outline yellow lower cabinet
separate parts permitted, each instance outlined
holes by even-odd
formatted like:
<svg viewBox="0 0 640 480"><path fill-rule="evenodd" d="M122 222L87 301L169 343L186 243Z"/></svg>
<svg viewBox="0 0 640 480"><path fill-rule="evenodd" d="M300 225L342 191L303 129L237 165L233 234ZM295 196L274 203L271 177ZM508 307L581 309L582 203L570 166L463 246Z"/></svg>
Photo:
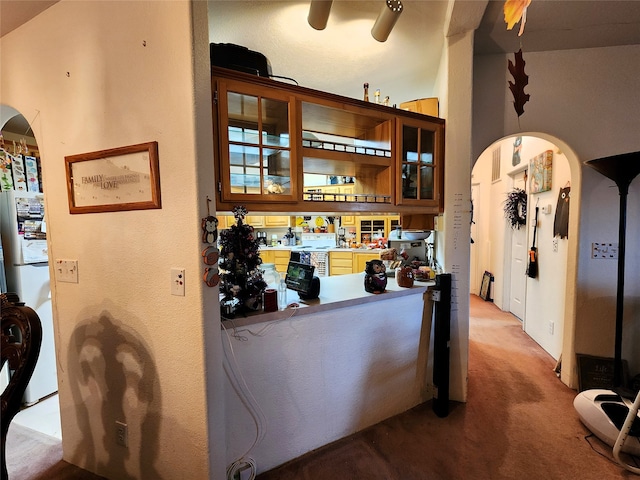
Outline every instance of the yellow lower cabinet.
<svg viewBox="0 0 640 480"><path fill-rule="evenodd" d="M361 253L357 252L353 254L353 269L352 273L360 273L365 272L366 262L375 259L380 259L380 251L373 253Z"/></svg>
<svg viewBox="0 0 640 480"><path fill-rule="evenodd" d="M329 252L329 260L330 276L336 275L340 275L349 274L353 273L353 254L351 251L337 252Z"/></svg>
<svg viewBox="0 0 640 480"><path fill-rule="evenodd" d="M279 249L273 251L274 257L274 261L276 270L281 274L286 274L291 254L291 250L289 249L283 250Z"/></svg>
<svg viewBox="0 0 640 480"><path fill-rule="evenodd" d="M262 260L262 263L269 263L274 264L275 262L275 254L274 250L271 250L261 249L259 253Z"/></svg>

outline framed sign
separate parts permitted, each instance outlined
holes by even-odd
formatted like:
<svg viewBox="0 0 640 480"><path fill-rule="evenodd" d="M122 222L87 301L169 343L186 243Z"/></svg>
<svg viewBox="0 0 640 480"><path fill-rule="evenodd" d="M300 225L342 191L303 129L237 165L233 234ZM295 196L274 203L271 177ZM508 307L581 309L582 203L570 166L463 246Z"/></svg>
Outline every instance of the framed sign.
<svg viewBox="0 0 640 480"><path fill-rule="evenodd" d="M579 392L590 389L614 389L614 358L610 358L581 354L576 354L578 365ZM626 386L625 380L628 376L628 363L624 359L622 362L622 387Z"/></svg>
<svg viewBox="0 0 640 480"><path fill-rule="evenodd" d="M157 141L65 157L65 162L70 213L92 213L161 208L158 148Z"/></svg>
<svg viewBox="0 0 640 480"><path fill-rule="evenodd" d="M493 275L489 272L485 271L482 278L480 293L481 298L486 301L491 301L490 292L490 286L493 279Z"/></svg>

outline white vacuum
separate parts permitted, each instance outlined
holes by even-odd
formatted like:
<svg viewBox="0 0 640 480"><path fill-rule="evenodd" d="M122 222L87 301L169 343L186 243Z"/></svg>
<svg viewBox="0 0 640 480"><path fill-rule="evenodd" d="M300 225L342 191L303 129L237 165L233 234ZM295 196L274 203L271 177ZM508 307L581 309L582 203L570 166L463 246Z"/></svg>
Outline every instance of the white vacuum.
<svg viewBox="0 0 640 480"><path fill-rule="evenodd" d="M634 152L584 162L589 166L611 179L617 184L620 195L618 268L616 314L615 348L613 380L613 390L603 389L592 389L581 392L574 400L574 406L583 424L602 441L614 448L614 457L625 468L635 473L640 473L640 469L631 466L620 460L620 451L640 457L640 417L638 417L638 407L640 403L640 392L638 392L634 402L629 398L625 398L617 392L623 384L622 373L622 335L624 292L625 242L627 198L629 185L640 172L640 152Z"/></svg>
<svg viewBox="0 0 640 480"><path fill-rule="evenodd" d="M623 439L624 443L620 442L618 450L636 456L640 457L640 417L638 417L638 408L640 393L636 398L635 404L630 400L619 395L612 390L600 389L592 389L581 392L574 400L574 406L583 424L598 438L613 448L624 430L623 428L628 416L632 419L635 415L635 421L630 421Z"/></svg>

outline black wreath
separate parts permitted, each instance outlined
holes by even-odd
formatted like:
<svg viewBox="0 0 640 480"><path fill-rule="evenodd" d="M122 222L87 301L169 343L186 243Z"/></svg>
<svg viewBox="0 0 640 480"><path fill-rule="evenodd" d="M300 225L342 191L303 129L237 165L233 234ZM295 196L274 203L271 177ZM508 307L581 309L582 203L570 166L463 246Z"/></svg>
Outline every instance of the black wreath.
<svg viewBox="0 0 640 480"><path fill-rule="evenodd" d="M505 201L504 211L505 213L505 217L513 229L520 229L520 227L526 225L527 205L527 195L525 191L518 188L514 188L513 191L509 192Z"/></svg>

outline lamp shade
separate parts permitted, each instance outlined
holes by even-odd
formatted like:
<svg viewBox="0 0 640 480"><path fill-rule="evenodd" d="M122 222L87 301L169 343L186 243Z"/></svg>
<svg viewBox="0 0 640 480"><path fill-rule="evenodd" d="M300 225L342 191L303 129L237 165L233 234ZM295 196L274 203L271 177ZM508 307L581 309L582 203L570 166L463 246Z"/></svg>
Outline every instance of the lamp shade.
<svg viewBox="0 0 640 480"><path fill-rule="evenodd" d="M333 0L312 0L310 6L308 17L308 22L310 26L317 30L322 30L326 27L328 20L329 15Z"/></svg>
<svg viewBox="0 0 640 480"><path fill-rule="evenodd" d="M379 14L371 31L373 38L380 42L385 42L403 10L403 6L401 0L386 0L385 4Z"/></svg>

